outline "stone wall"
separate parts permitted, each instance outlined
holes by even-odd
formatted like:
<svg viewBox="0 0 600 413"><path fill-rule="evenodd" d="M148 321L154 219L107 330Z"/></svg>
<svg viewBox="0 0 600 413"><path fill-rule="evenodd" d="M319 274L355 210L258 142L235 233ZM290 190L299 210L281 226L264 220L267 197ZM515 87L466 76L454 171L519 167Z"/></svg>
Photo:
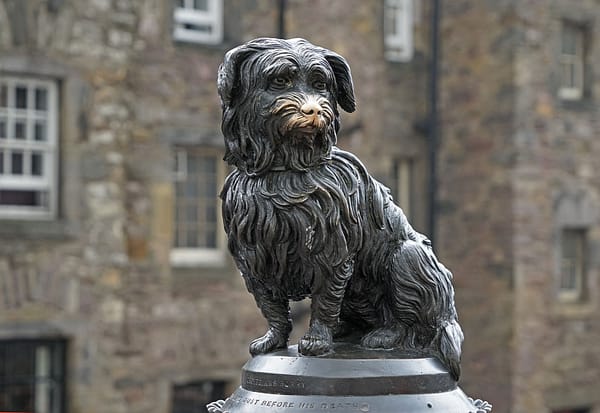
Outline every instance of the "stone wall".
<svg viewBox="0 0 600 413"><path fill-rule="evenodd" d="M600 349L597 344L600 331L598 286L600 234L598 218L600 171L598 163L600 152L597 137L600 130L597 101L600 84L596 75L600 62L600 49L597 40L597 23L600 13L597 1L579 1L575 7L559 2L517 4L518 23L515 68L515 83L519 91L515 104L515 146L518 157L513 176L515 224L515 307L517 315L515 320L514 399L515 411L538 411L577 406L599 411L600 401L596 384L600 378ZM588 26L586 61L588 67L584 97L579 103L558 99L560 34L562 22L566 20ZM558 260L560 230L565 226L588 228L588 255L586 295L580 302L568 303L560 301L557 291L560 264Z"/></svg>
<svg viewBox="0 0 600 413"><path fill-rule="evenodd" d="M598 397L593 389L598 379L598 231L598 150L595 138L599 129L597 104L598 82L594 75L600 56L594 37L594 23L598 18L598 2L584 1L575 3L518 1L484 2L467 0L443 4L442 144L440 156L440 249L442 257L455 272L458 305L466 336L463 359L464 374L463 387L468 393L487 398L494 406L494 411L535 412L580 408L598 411ZM558 98L560 38L561 25L565 19L588 28L585 96L580 102L566 102ZM560 266L560 229L565 226L588 228L588 261L585 298L577 303L563 303L557 295Z"/></svg>
<svg viewBox="0 0 600 413"><path fill-rule="evenodd" d="M511 140L513 135L513 104L515 93L513 82L514 40L514 13L509 2L459 1L443 3L441 35L442 48L441 63L441 131L439 161L439 236L438 247L442 260L454 272L457 304L460 320L465 333L462 386L466 393L484 398L493 404L495 412L509 412L511 405L511 336L514 317L512 294L513 290L512 270L513 194L510 171L514 163Z"/></svg>

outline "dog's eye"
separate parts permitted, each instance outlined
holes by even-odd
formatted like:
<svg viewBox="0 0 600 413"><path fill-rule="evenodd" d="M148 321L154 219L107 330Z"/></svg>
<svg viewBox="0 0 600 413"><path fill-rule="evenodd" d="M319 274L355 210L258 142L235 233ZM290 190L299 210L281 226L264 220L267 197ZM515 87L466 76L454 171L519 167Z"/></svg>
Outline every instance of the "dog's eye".
<svg viewBox="0 0 600 413"><path fill-rule="evenodd" d="M285 77L281 76L277 76L271 80L271 85L275 88L282 89L280 88L284 88L289 85L289 80Z"/></svg>
<svg viewBox="0 0 600 413"><path fill-rule="evenodd" d="M327 86L326 82L322 81L316 81L314 82L313 83L313 87L318 90L324 90L328 87Z"/></svg>

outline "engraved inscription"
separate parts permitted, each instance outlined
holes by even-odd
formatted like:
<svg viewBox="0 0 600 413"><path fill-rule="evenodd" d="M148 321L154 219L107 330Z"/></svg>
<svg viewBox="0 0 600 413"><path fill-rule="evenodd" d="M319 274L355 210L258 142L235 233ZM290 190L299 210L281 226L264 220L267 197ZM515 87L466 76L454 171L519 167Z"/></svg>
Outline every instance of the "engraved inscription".
<svg viewBox="0 0 600 413"><path fill-rule="evenodd" d="M319 411L328 410L347 411L368 412L370 411L370 407L368 403L351 402L324 402L310 401L302 402L286 400L277 400L257 398L247 397L238 397L232 396L231 400L240 404L243 404L268 408L280 408L278 409L293 408L307 410L315 410Z"/></svg>

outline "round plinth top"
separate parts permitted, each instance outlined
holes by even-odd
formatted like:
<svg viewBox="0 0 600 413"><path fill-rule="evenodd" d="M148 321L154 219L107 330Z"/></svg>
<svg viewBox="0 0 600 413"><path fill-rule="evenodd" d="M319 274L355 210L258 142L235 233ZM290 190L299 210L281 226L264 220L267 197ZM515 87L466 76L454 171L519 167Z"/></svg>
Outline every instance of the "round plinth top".
<svg viewBox="0 0 600 413"><path fill-rule="evenodd" d="M457 388L457 384L437 359L430 357L417 357L413 354L397 351L383 351L365 350L354 344L337 344L332 354L316 357L298 355L297 346L292 346L280 351L254 357L245 364L242 374L242 388L256 392L287 395L362 396L416 394L438 393L451 391Z"/></svg>

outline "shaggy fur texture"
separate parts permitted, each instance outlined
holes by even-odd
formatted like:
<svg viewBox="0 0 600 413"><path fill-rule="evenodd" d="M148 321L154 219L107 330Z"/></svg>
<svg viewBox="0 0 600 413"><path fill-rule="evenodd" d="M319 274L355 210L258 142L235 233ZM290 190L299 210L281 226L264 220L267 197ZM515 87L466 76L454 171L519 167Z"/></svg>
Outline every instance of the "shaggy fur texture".
<svg viewBox="0 0 600 413"><path fill-rule="evenodd" d="M250 352L255 355L286 346L291 328L289 301L312 297L310 328L299 343L299 351L307 356L331 352L334 334L360 333L362 345L369 348L402 348L436 355L458 380L462 332L457 321L450 273L436 258L427 239L412 228L401 209L393 203L389 190L371 177L361 162L353 155L335 147L339 123L338 105L350 113L356 108L349 66L341 56L301 39L286 40L263 38L251 41L228 52L219 71L218 87L223 109L223 130L226 146L225 160L236 168L227 179L221 195L228 246L247 285L268 323L267 333L250 344Z"/></svg>

